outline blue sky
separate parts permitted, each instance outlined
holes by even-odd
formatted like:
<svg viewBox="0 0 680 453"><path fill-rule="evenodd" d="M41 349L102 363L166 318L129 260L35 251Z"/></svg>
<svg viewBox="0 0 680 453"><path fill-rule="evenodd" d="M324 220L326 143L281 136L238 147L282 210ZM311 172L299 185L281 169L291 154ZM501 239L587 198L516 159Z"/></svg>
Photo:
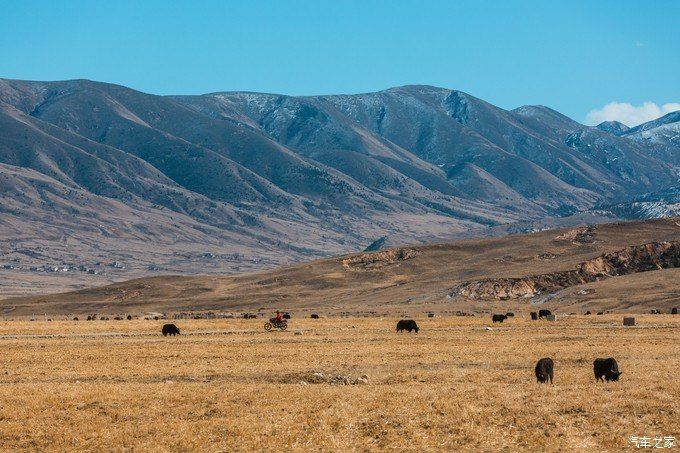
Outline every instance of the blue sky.
<svg viewBox="0 0 680 453"><path fill-rule="evenodd" d="M161 1L52 1L0 0L0 77L39 80L85 78L118 83L147 92L162 94L190 94L229 90L249 90L299 95L367 92L405 84L429 84L462 90L507 109L526 104L544 104L583 122L590 111L612 102L631 103L634 108L646 101L658 106L680 102L680 1L472 1L468 2L382 1Z"/></svg>

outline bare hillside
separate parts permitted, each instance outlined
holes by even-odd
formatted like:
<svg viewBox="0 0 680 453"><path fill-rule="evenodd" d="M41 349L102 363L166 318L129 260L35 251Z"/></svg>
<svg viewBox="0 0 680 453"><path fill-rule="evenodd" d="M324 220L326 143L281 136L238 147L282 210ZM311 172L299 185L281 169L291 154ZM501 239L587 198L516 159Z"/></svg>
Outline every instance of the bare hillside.
<svg viewBox="0 0 680 453"><path fill-rule="evenodd" d="M313 311L330 314L338 314L345 311L382 313L466 310L472 312L513 309L523 311L534 308L536 303L565 312L581 310L613 310L646 311L650 308L668 309L680 304L680 271L677 267L677 245L680 240L680 218L609 224L495 238L441 244L409 246L315 261L262 273L251 273L234 276L166 276L133 280L102 287L68 293L2 300L1 305L5 316L39 313L82 313L171 312L201 310L230 311L283 309L301 313ZM503 281L543 275L560 275L580 269L584 264L598 276L511 297L502 286ZM476 297L458 290L461 286L498 280L500 291ZM608 263L606 256L617 256L619 267L601 264L598 272L592 263ZM638 246L654 243L658 245L642 247L650 253L629 254Z"/></svg>
<svg viewBox="0 0 680 453"><path fill-rule="evenodd" d="M0 298L70 289L174 272L181 275L242 273L362 250L378 238L388 235L391 244L439 242L532 230L536 222L559 227L571 216L589 215L588 222L674 215L680 153L672 134L679 123L675 114L626 132L585 126L544 106L525 106L507 111L461 91L429 86L407 86L355 95L293 97L266 93L226 92L189 96L156 96L113 84L81 80L46 82L0 79ZM32 272L31 268L69 267L58 279ZM22 272L5 272L4 266L13 266Z"/></svg>

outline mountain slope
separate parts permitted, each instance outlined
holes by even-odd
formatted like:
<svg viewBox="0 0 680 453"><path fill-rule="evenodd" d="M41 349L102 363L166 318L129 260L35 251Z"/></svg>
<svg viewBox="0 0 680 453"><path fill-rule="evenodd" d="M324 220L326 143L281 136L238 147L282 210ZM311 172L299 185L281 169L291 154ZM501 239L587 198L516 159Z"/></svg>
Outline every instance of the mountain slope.
<svg viewBox="0 0 680 453"><path fill-rule="evenodd" d="M632 200L610 205L601 206L596 209L621 218L630 219L651 219L663 217L671 217L680 216L680 186L676 186L656 192L646 194L636 197Z"/></svg>
<svg viewBox="0 0 680 453"><path fill-rule="evenodd" d="M680 147L680 111L676 111L667 114L660 118L637 126L626 131L623 135L638 140L666 146Z"/></svg>
<svg viewBox="0 0 680 453"><path fill-rule="evenodd" d="M497 238L393 248L314 261L264 272L232 276L152 277L74 292L36 297L10 299L0 302L0 306L9 317L35 313L75 314L98 313L116 314L148 312L213 311L223 312L264 310L270 312L277 309L294 311L297 315L311 311L338 315L347 311L374 314L435 311L439 313L460 310L479 312L515 310L527 311L536 309L535 303L545 302L545 307L564 313L583 310L627 310L646 313L651 308L661 308L666 312L676 304L680 295L677 283L679 275L677 248L680 243L680 218L638 222L605 224L589 230L589 242L578 241L580 229L543 231L538 233ZM545 300L545 294L523 299L499 300L473 299L456 294L460 285L487 279L504 280L540 275L558 275L576 269L580 263L636 246L665 242L674 244L675 255L653 257L669 261L668 269L655 268L655 262L632 256L615 261L621 266L630 266L601 284L594 279L568 287Z"/></svg>
<svg viewBox="0 0 680 453"><path fill-rule="evenodd" d="M624 124L617 121L606 121L601 123L596 126L599 129L613 134L614 135L618 136L622 135L630 129L629 127Z"/></svg>
<svg viewBox="0 0 680 453"><path fill-rule="evenodd" d="M250 93L221 93L199 97L175 98L191 107L214 117L243 119L278 141L307 156L321 156L348 151L368 155L392 166L396 163L421 169L426 166L414 160L413 155L441 170L432 172L438 177L439 190L464 170L480 168L493 177L495 191L514 192L513 202L526 199L548 214L562 214L580 210L602 198L616 198L672 183L675 177L670 166L663 160L645 153L644 146L579 124L545 107L525 107L509 112L461 92L425 86L407 86L369 94L343 96L291 97ZM496 198L480 193L461 191L471 198L493 202ZM488 186L490 179L479 177L476 185ZM475 169L467 174L468 179L477 173ZM449 189L454 194L461 194L460 190Z"/></svg>
<svg viewBox="0 0 680 453"><path fill-rule="evenodd" d="M154 96L116 85L84 80L37 82L0 79L0 176L6 189L0 196L1 228L0 259L27 268L37 264L59 264L65 254L85 264L100 261L126 261L128 277L149 273L147 267L182 273L238 271L361 249L379 237L389 236L392 243L411 243L499 233L527 228L534 222L587 211L593 207L624 202L645 194L678 186L679 149L673 140L651 142L636 135L673 126L673 117L617 135L582 125L544 106L524 106L509 112L462 92L427 86L408 86L359 95L292 97L272 94L223 92L196 96ZM41 260L22 258L15 251L30 249L40 243ZM63 241L38 241L39 232L58 229ZM208 247L221 257L207 263L201 257ZM105 254L97 250L97 234L107 245ZM102 275L111 280L123 277L110 270ZM157 245L157 254L139 243ZM98 219L96 229L88 219Z"/></svg>

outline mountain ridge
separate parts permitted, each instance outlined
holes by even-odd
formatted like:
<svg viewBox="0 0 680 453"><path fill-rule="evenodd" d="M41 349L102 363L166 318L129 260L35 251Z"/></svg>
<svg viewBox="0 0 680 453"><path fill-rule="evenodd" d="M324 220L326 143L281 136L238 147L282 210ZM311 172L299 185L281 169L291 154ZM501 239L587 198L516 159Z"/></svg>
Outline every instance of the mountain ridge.
<svg viewBox="0 0 680 453"><path fill-rule="evenodd" d="M553 218L556 225L598 206L616 203L677 186L680 163L680 151L673 141L655 141L613 134L578 123L546 106L523 106L507 111L464 92L425 85L407 85L370 93L347 95L293 96L247 92L219 92L200 95L162 96L143 93L124 86L85 80L47 82L0 79L0 185L51 186L47 200L38 189L24 191L33 198L16 203L17 191L0 193L0 207L14 206L0 221L5 240L0 242L0 260L24 260L15 251L33 247L39 231L53 229L66 239L63 244L40 242L44 252L56 262L68 247L84 249L82 261L126 260L131 270L141 253L145 264L181 273L242 271L359 250L379 237L389 236L392 243L418 243L490 234ZM96 210L95 202L72 218L54 217L51 206L73 206L89 194L122 203L121 222ZM208 243L222 253L238 253L240 261L206 263L189 258L186 263L168 257L181 250L205 248ZM77 216L101 217L104 230L120 231L119 247L115 238L105 238L107 254L97 253L97 233L81 230ZM145 242L163 244L156 253L129 240L136 227L148 232ZM46 178L18 176L23 171L37 172ZM179 218L189 233L173 225ZM135 272L145 276L149 271L137 266ZM650 128L646 133L669 125L665 123ZM140 209L150 215L134 214Z"/></svg>

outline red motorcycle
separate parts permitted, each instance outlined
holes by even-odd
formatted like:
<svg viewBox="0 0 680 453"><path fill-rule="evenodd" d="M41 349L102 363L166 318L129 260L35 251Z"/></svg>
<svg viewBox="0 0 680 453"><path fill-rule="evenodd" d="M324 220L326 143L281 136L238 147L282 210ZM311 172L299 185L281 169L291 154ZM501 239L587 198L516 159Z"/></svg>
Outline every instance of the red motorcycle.
<svg viewBox="0 0 680 453"><path fill-rule="evenodd" d="M269 322L264 323L264 328L266 331L270 331L274 328L276 328L284 332L287 328L287 322L285 319L280 322L277 322L276 318L270 318Z"/></svg>

